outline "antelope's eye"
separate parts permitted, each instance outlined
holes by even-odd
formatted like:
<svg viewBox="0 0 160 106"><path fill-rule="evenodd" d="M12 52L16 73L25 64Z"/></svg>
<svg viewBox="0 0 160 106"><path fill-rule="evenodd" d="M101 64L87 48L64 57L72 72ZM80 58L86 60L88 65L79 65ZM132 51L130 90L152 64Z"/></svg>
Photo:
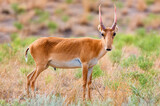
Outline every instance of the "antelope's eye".
<svg viewBox="0 0 160 106"><path fill-rule="evenodd" d="M103 32L102 34L101 32L101 36L104 36Z"/></svg>
<svg viewBox="0 0 160 106"><path fill-rule="evenodd" d="M116 33L114 31L113 36L116 36Z"/></svg>

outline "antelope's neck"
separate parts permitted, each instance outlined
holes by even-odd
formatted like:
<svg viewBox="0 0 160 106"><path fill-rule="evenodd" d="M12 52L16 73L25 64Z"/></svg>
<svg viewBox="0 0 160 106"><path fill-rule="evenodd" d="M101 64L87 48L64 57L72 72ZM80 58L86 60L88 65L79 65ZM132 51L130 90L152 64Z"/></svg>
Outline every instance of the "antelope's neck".
<svg viewBox="0 0 160 106"><path fill-rule="evenodd" d="M100 51L98 56L98 60L99 59L104 56L107 52L105 49L105 45L102 39L100 40L99 41Z"/></svg>

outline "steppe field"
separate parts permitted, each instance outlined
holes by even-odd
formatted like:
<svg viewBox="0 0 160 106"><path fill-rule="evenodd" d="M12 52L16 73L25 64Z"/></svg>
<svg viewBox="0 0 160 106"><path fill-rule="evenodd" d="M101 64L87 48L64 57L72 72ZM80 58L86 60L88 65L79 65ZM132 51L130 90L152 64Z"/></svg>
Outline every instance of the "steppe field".
<svg viewBox="0 0 160 106"><path fill-rule="evenodd" d="M156 106L160 106L160 0L0 0L0 106L67 106L65 105L73 106L84 106L82 105L91 106ZM42 72L36 81L36 97L28 97L26 94L26 87L27 75L35 69L35 63L30 53L28 53L28 62L25 61L25 51L30 44L41 37L58 37L73 38L90 37L96 39L102 39L97 27L99 24L98 7L101 3L102 18L103 22L106 27L110 27L114 20L114 3L117 8L117 21L118 31L114 39L113 46L113 50L108 52L105 56L100 59L98 63L94 66L92 76L92 94L91 92L92 101L87 100L83 102L82 95L83 91L82 84L83 83L82 76L82 71L80 68L70 69L59 69L55 70L51 67Z"/></svg>

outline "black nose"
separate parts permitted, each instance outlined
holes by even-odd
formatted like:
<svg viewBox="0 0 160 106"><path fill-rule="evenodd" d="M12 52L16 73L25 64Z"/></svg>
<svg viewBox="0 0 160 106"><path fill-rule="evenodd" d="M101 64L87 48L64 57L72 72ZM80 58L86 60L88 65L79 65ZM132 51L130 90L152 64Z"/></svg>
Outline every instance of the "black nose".
<svg viewBox="0 0 160 106"><path fill-rule="evenodd" d="M111 51L111 49L106 49L107 51Z"/></svg>

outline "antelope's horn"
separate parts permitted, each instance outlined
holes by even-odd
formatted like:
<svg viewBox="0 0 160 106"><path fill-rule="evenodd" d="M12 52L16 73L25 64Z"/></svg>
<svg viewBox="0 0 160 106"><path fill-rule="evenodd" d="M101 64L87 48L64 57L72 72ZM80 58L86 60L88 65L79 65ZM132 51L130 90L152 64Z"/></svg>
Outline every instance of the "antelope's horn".
<svg viewBox="0 0 160 106"><path fill-rule="evenodd" d="M101 11L100 7L102 6L100 4L99 7L99 19L100 25L104 31L105 27L102 22Z"/></svg>
<svg viewBox="0 0 160 106"><path fill-rule="evenodd" d="M114 10L115 8L114 15L114 22L111 28L112 28L114 31L117 24L117 19L116 10L116 6L114 4Z"/></svg>

